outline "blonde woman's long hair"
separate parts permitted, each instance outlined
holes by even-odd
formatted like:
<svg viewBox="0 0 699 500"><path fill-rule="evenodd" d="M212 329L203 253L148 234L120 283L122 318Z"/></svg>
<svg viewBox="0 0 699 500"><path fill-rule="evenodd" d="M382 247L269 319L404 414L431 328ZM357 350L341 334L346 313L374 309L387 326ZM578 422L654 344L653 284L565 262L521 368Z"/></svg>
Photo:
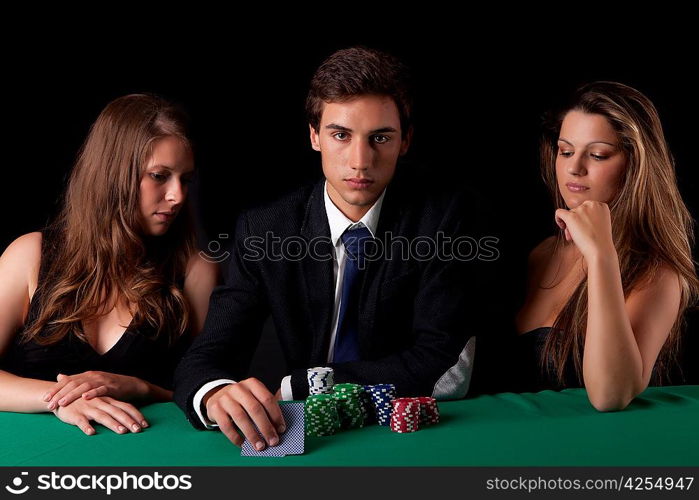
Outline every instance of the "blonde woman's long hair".
<svg viewBox="0 0 699 500"><path fill-rule="evenodd" d="M681 287L681 302L678 316L656 361L652 381L658 384L664 383L678 354L685 310L695 303L699 290L695 264L692 258L692 248L694 241L693 220L681 197L677 184L673 159L666 142L658 112L650 100L640 92L623 84L612 82L593 82L578 89L569 105L560 112L547 116L540 146L542 175L557 208L568 208L557 186L555 165L558 152L557 142L562 121L567 113L572 110L604 116L615 130L627 163L618 191L609 205L611 214L613 241L618 255L624 295L652 281L662 266L667 266L678 274ZM587 280L583 279L559 314L542 350L541 369L550 372L562 387L571 364L578 381L582 385L582 362L588 310ZM556 242L557 248L564 244L560 230Z"/></svg>
<svg viewBox="0 0 699 500"><path fill-rule="evenodd" d="M166 234L158 237L146 236L140 215L140 181L156 140L173 135L190 147L184 114L176 107L159 97L145 94L133 94L116 99L108 104L92 126L71 173L59 215L44 233L47 249L44 277L34 296L41 297L41 311L23 332L23 341L34 340L42 344L53 344L71 333L86 341L82 324L110 311L117 297L134 306L132 327L136 329L146 325L158 336L165 333L172 342L188 330L189 307L176 281L184 275L188 260L195 250L195 239L189 204L185 203Z"/></svg>

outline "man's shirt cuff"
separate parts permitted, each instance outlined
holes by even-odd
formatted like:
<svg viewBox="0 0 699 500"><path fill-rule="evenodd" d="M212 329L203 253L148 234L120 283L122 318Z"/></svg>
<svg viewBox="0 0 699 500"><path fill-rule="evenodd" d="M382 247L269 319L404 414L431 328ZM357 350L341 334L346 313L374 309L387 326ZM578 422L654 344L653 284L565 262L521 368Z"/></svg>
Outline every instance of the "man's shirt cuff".
<svg viewBox="0 0 699 500"><path fill-rule="evenodd" d="M293 400L293 393L291 383L291 375L287 375L282 379L281 386L281 396L282 400L287 401Z"/></svg>
<svg viewBox="0 0 699 500"><path fill-rule="evenodd" d="M233 384L237 382L229 379L217 379L209 382L203 385L196 393L193 399L193 406L196 413L200 420L207 429L214 429L218 427L218 425L206 417L203 413L201 407L202 400L207 393L214 388L223 385Z"/></svg>

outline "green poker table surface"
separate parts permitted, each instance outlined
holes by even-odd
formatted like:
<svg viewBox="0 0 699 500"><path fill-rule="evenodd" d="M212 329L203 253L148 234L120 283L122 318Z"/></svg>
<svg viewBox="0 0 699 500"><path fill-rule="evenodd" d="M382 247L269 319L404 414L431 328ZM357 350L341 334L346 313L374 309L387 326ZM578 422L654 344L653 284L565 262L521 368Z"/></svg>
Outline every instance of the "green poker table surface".
<svg viewBox="0 0 699 500"><path fill-rule="evenodd" d="M344 430L333 436L306 438L304 455L270 458L246 457L218 431L202 431L192 428L174 402L147 405L141 409L151 425L141 433L118 435L98 425L96 435L86 436L77 428L61 422L52 414L0 413L0 466L249 466L300 467L347 466L419 466L694 466L699 465L699 386L672 386L660 388L648 388L626 410L601 414L591 406L583 389L520 394L504 393L439 403L441 422L411 434L395 434L387 428L374 425L359 429Z"/></svg>

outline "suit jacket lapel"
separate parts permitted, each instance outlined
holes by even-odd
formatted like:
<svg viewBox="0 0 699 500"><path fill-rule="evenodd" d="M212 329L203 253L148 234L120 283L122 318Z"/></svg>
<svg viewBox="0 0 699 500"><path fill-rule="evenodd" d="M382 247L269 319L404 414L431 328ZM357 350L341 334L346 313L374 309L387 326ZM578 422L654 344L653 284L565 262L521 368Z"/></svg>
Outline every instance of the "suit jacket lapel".
<svg viewBox="0 0 699 500"><path fill-rule="evenodd" d="M302 262L304 288L306 296L306 304L309 309L313 332L313 345L310 359L312 363L325 363L329 346L331 318L334 302L334 278L333 267L334 251L330 237L330 230L325 209L323 191L325 179L323 179L315 186L307 203L303 224L301 228L301 236L308 242L313 244L308 246L316 255L306 255Z"/></svg>

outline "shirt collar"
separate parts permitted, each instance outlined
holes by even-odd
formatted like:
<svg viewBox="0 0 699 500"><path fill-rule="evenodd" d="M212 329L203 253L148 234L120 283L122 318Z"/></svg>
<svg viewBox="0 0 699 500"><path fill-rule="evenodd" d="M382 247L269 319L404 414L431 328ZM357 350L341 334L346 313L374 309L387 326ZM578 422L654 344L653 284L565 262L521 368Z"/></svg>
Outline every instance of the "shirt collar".
<svg viewBox="0 0 699 500"><path fill-rule="evenodd" d="M362 225L366 227L374 238L377 229L381 208L386 190L385 189L375 203L363 217L356 223L347 218L335 205L330 198L327 191L327 181L326 179L323 191L324 195L325 208L330 228L332 243L336 247L341 236L348 228L354 228Z"/></svg>

